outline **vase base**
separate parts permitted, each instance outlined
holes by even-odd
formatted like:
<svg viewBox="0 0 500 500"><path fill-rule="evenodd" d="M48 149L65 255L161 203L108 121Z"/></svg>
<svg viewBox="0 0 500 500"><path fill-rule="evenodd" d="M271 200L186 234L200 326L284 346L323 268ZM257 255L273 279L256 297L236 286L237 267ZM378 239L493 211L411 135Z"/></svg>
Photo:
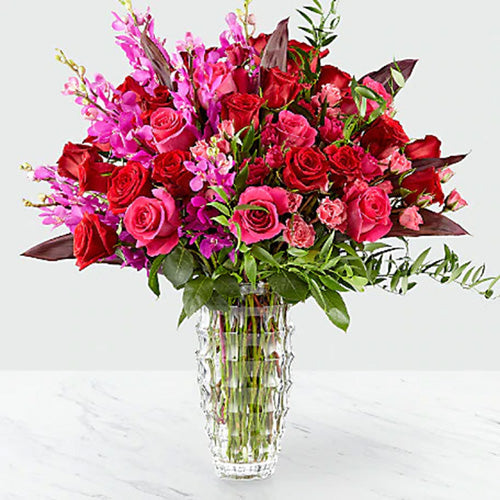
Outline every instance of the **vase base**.
<svg viewBox="0 0 500 500"><path fill-rule="evenodd" d="M252 480L265 479L271 476L275 471L277 460L269 460L265 462L242 464L222 462L220 461L214 461L216 472L219 477L223 479L248 481Z"/></svg>

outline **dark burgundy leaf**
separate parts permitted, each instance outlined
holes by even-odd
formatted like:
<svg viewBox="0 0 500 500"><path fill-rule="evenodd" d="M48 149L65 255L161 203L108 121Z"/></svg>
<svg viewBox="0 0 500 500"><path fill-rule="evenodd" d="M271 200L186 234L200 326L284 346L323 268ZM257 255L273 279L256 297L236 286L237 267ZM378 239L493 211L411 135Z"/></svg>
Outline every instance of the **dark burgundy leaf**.
<svg viewBox="0 0 500 500"><path fill-rule="evenodd" d="M141 35L140 42L146 56L150 61L157 76L160 84L166 86L169 90L174 90L172 84L170 67L168 62L165 57L156 44L147 34L147 27Z"/></svg>
<svg viewBox="0 0 500 500"><path fill-rule="evenodd" d="M431 158L419 159L412 161L412 167L418 171L423 170L434 167L435 168L443 168L457 163L463 160L467 157L467 154L463 154L442 158Z"/></svg>
<svg viewBox="0 0 500 500"><path fill-rule="evenodd" d="M20 255L27 257L48 261L57 261L70 259L74 259L73 246L73 236L71 233L48 240L28 250ZM122 260L117 257L102 262L103 264L116 265L122 265Z"/></svg>
<svg viewBox="0 0 500 500"><path fill-rule="evenodd" d="M393 227L386 237L408 237L431 236L454 236L469 235L469 233L459 225L444 215L425 209L421 209L420 212L424 220L424 224L421 226L419 231L415 231L401 226L398 220L398 214L392 214Z"/></svg>
<svg viewBox="0 0 500 500"><path fill-rule="evenodd" d="M418 60L410 59L405 59L388 64L377 71L372 72L364 76L360 81L367 77L369 77L383 85L386 91L395 95L401 88L393 79L391 73L391 68L398 69L406 80L408 80L412 73Z"/></svg>
<svg viewBox="0 0 500 500"><path fill-rule="evenodd" d="M73 249L73 236L71 233L48 240L28 250L22 254L22 256L49 261L56 261L74 258Z"/></svg>
<svg viewBox="0 0 500 500"><path fill-rule="evenodd" d="M270 37L264 50L262 56L261 67L265 69L269 69L277 67L282 71L286 72L287 68L287 60L288 50L289 34L288 27L289 19L287 18L279 23L276 29Z"/></svg>

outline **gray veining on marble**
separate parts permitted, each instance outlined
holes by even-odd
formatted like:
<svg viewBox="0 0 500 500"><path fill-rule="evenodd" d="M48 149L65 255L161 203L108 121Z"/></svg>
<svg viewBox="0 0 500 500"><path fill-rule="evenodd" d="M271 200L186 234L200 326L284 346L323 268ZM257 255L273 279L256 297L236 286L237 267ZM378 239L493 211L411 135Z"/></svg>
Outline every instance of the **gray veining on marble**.
<svg viewBox="0 0 500 500"><path fill-rule="evenodd" d="M425 372L303 372L294 374L295 384L291 393L291 408L276 476L261 482L241 483L221 481L214 476L208 449L194 373L184 372L41 373L21 372L0 372L0 500L78 500L239 499L278 500L321 499L360 500L394 499L409 500L499 500L500 493L500 372L429 373Z"/></svg>

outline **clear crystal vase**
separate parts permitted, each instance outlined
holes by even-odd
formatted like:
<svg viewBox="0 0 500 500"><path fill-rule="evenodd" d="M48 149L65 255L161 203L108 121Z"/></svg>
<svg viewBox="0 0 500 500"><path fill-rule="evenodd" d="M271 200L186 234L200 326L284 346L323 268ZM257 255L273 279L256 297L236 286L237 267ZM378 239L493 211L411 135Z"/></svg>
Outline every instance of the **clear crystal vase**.
<svg viewBox="0 0 500 500"><path fill-rule="evenodd" d="M280 442L284 429L284 421L288 408L288 393L291 385L290 367L293 357L290 340L293 329L288 319L289 308L280 297L261 284L254 290L248 285L241 285L242 297L225 311L216 311L205 308L201 311L198 326L199 349L197 353L198 367L198 378L201 395L201 406L206 417L206 428L217 474L222 478L235 479L264 479L274 473L280 449Z"/></svg>

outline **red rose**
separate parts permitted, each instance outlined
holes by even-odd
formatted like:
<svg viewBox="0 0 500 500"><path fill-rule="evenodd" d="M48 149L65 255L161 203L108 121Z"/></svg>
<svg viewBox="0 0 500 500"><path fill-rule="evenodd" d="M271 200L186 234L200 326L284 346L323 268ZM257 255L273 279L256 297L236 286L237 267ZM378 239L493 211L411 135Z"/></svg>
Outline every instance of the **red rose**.
<svg viewBox="0 0 500 500"><path fill-rule="evenodd" d="M348 73L342 71L338 68L330 65L324 65L321 69L320 77L317 84L317 88L321 89L323 85L327 84L331 84L335 86L345 93L348 90L350 86L352 78Z"/></svg>
<svg viewBox="0 0 500 500"><path fill-rule="evenodd" d="M101 193L105 193L108 191L112 173L116 167L111 164L99 162L95 162L88 156L78 168L79 194L80 196L88 191L92 191Z"/></svg>
<svg viewBox="0 0 500 500"><path fill-rule="evenodd" d="M82 270L101 259L108 257L114 254L114 249L119 240L115 230L101 222L96 214L92 214L84 213L83 218L80 223L76 226L74 233L74 254L78 267Z"/></svg>
<svg viewBox="0 0 500 500"><path fill-rule="evenodd" d="M298 76L281 71L279 68L275 67L268 70L263 70L263 80L262 85L263 93L263 97L267 102L267 106L270 108L281 108L287 105L297 97L303 87L299 82Z"/></svg>
<svg viewBox="0 0 500 500"><path fill-rule="evenodd" d="M295 40L290 40L288 47L289 54L291 55L288 60L288 67L287 69L289 73L298 73L303 66L302 59L305 57L296 49L299 49L304 52L309 56L308 62L312 72L316 73L320 59L326 57L329 53L328 49L325 50L318 55L315 48L306 43Z"/></svg>
<svg viewBox="0 0 500 500"><path fill-rule="evenodd" d="M64 147L62 156L58 159L58 174L73 179L78 179L79 166L83 164L85 160L89 159L96 163L100 159L97 148L91 145L75 144L69 142Z"/></svg>
<svg viewBox="0 0 500 500"><path fill-rule="evenodd" d="M341 177L344 180L350 181L361 177L361 157L360 153L350 146L343 146L338 148L334 154L329 157L331 164L331 169L334 174Z"/></svg>
<svg viewBox="0 0 500 500"><path fill-rule="evenodd" d="M182 198L187 196L192 193L190 186L190 181L194 178L193 174L186 169L184 162L189 160L191 156L189 152L176 150L161 154L154 159L153 164L152 179L156 182L162 184L174 198Z"/></svg>
<svg viewBox="0 0 500 500"><path fill-rule="evenodd" d="M248 165L248 175L246 185L263 185L264 181L269 174L271 170L262 157L257 157L251 163L249 159L245 160L241 166L241 169Z"/></svg>
<svg viewBox="0 0 500 500"><path fill-rule="evenodd" d="M123 94L127 92L133 92L136 96L136 102L142 111L141 117L144 122L148 122L152 113L159 108L167 106L171 97L169 89L167 87L160 85L154 89L154 95L152 95L146 91L144 87L133 78L131 76L127 76L123 83L116 89Z"/></svg>
<svg viewBox="0 0 500 500"><path fill-rule="evenodd" d="M328 163L324 155L315 149L310 147L304 147L302 148L293 148L288 151L285 159L286 165L283 172L283 179L285 184L290 188L297 189L301 192L309 192L317 190L327 191L328 185Z"/></svg>
<svg viewBox="0 0 500 500"><path fill-rule="evenodd" d="M407 145L405 149L405 155L408 159L413 160L425 158L439 158L441 155L441 149L440 151L441 142L438 138L432 135L428 135L423 139L417 140L412 143Z"/></svg>
<svg viewBox="0 0 500 500"><path fill-rule="evenodd" d="M181 113L171 108L159 108L151 115L150 122L158 151L164 153L174 150L187 150L196 143L196 138L194 134L194 127L188 125Z"/></svg>
<svg viewBox="0 0 500 500"><path fill-rule="evenodd" d="M112 212L118 214L125 212L127 208L137 197L150 195L152 187L148 170L138 162L134 161L129 161L124 167L116 168L111 178L110 187L108 191L107 196Z"/></svg>
<svg viewBox="0 0 500 500"><path fill-rule="evenodd" d="M256 129L259 127L259 112L264 102L265 101L256 95L248 94L235 93L225 96L222 100L221 120L232 120L236 132L252 125Z"/></svg>
<svg viewBox="0 0 500 500"><path fill-rule="evenodd" d="M429 195L433 203L436 202L443 205L444 200L444 196L439 175L435 168L430 168L418 171L405 178L401 184L402 188L412 192L404 197L407 204L412 205L417 203L421 195Z"/></svg>
<svg viewBox="0 0 500 500"><path fill-rule="evenodd" d="M379 159L385 159L397 149L408 143L409 139L399 122L385 115L377 119L365 133L361 139L361 144L364 149L369 151L371 155Z"/></svg>

